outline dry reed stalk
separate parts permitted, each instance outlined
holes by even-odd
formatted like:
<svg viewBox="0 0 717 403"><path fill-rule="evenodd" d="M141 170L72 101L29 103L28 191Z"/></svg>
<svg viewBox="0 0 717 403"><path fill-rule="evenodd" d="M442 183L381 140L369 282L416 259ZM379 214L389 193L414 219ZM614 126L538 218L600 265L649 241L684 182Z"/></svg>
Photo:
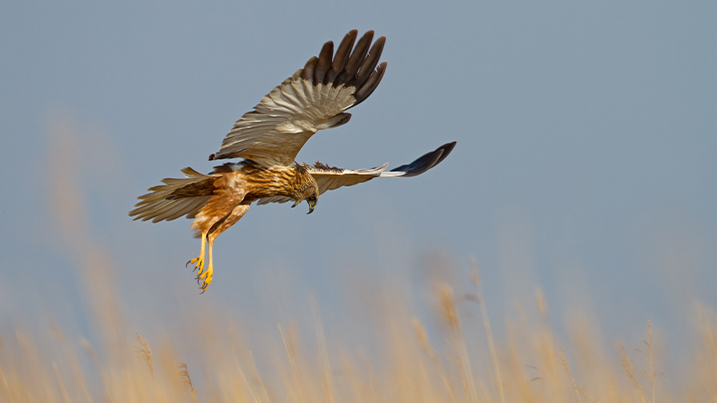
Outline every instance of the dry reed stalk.
<svg viewBox="0 0 717 403"><path fill-rule="evenodd" d="M466 378L463 371L464 371L460 356L456 349L455 345L448 342L453 350L453 355L449 357L447 353L443 353L445 360L454 365L458 368L463 388L465 400L468 401L470 400L469 389Z"/></svg>
<svg viewBox="0 0 717 403"><path fill-rule="evenodd" d="M447 322L454 333L461 333L461 324L452 288L444 283L439 289L440 305L442 316Z"/></svg>
<svg viewBox="0 0 717 403"><path fill-rule="evenodd" d="M640 397L641 402L645 403L645 393L644 389L639 381L635 372L630 358L622 343L618 343L618 347L620 354L620 363L626 374L630 382L633 386L638 392Z"/></svg>
<svg viewBox="0 0 717 403"><path fill-rule="evenodd" d="M496 374L501 403L505 403L503 384L499 366L492 335L491 327L487 313L487 309L484 302L481 291L481 285L477 265L475 259L470 259L470 263L473 271L473 281L476 287L477 293L477 301L480 307L484 327L490 352Z"/></svg>
<svg viewBox="0 0 717 403"><path fill-rule="evenodd" d="M448 323L454 336L454 343L452 346L456 354L456 360L455 364L459 367L466 397L469 402L477 402L478 400L476 389L466 345L462 329L460 318L452 288L445 284L440 287L440 305L443 316Z"/></svg>
<svg viewBox="0 0 717 403"><path fill-rule="evenodd" d="M71 368L74 382L77 388L79 388L87 401L92 402L93 401L89 393L82 370L76 356L72 353L67 340L55 321L52 319L49 326L49 331L52 337L56 339L61 345L61 350L64 358Z"/></svg>
<svg viewBox="0 0 717 403"><path fill-rule="evenodd" d="M385 403L387 402L386 398L383 393L381 388L376 379L373 371L370 364L364 355L362 358L366 367L369 378L369 386L371 395L374 401L376 401L376 396L375 389L377 389L379 397L381 397L381 401Z"/></svg>
<svg viewBox="0 0 717 403"><path fill-rule="evenodd" d="M63 399L66 403L70 403L70 399L63 382L60 375L59 371L55 362L52 363L52 364L57 383L60 389Z"/></svg>
<svg viewBox="0 0 717 403"><path fill-rule="evenodd" d="M309 299L309 303L314 321L316 338L317 340L317 360L321 368L321 384L324 395L328 403L334 403L335 401L333 382L330 367L327 344L324 333L318 305L315 297L311 296Z"/></svg>
<svg viewBox="0 0 717 403"><path fill-rule="evenodd" d="M454 389L452 386L436 352L431 345L424 327L418 319L414 317L413 322L414 328L416 332L416 336L419 342L419 345L428 356L433 363L441 379L443 385L450 397L450 402L457 402Z"/></svg>
<svg viewBox="0 0 717 403"><path fill-rule="evenodd" d="M696 362L699 369L699 383L692 388L696 389L692 392L695 395L708 395L713 402L717 402L717 331L717 320L714 314L710 312L700 304L695 303L694 310L696 314L698 327L702 348L697 357Z"/></svg>
<svg viewBox="0 0 717 403"><path fill-rule="evenodd" d="M344 377L347 381L352 395L355 399L355 401L360 402L370 401L377 403L376 397L371 388L370 382L367 388L356 374L356 373L351 362L347 356L341 355L339 359Z"/></svg>
<svg viewBox="0 0 717 403"><path fill-rule="evenodd" d="M225 361L227 376L223 380L231 383L234 394L233 396L227 398L227 399L231 398L232 401L238 401L239 397L245 398L247 393L252 397L254 401L258 403L262 402L262 399L257 389L254 384L250 382L246 375L242 364L239 360L240 355L243 359L245 354L241 354L232 341L230 345L229 352L230 361L233 367L229 367L229 362ZM240 379L241 383L232 382L230 381L238 377ZM245 389L241 389L240 385L243 385Z"/></svg>
<svg viewBox="0 0 717 403"><path fill-rule="evenodd" d="M100 363L97 355L96 352L89 342L83 336L80 340L80 343L87 353L88 353L92 360L95 365L99 368L100 368Z"/></svg>
<svg viewBox="0 0 717 403"><path fill-rule="evenodd" d="M575 381L569 366L565 357L564 351L561 347L559 351L561 361L568 375L572 385L577 397L578 402L582 402L583 397L587 402L587 398L581 389L580 389Z"/></svg>
<svg viewBox="0 0 717 403"><path fill-rule="evenodd" d="M236 357L236 350L232 348L234 358L233 361L236 367L235 371L239 374L237 375L232 374L231 378L239 377L246 390L250 393L255 402L260 403L262 402L262 397L260 396L260 392L257 388L255 384L251 383L245 374L243 367L239 362ZM234 385L235 393L240 396L244 396L243 390L237 386L239 385ZM229 373L234 371L228 370Z"/></svg>
<svg viewBox="0 0 717 403"><path fill-rule="evenodd" d="M484 402L490 402L493 400L489 398L488 393L488 389L485 384L483 380L479 380L478 383L478 389L481 393L483 403Z"/></svg>
<svg viewBox="0 0 717 403"><path fill-rule="evenodd" d="M135 347L135 352L146 362L149 370L156 386L157 382L155 375L152 353L146 340L138 333L136 333L136 340L140 346L139 348Z"/></svg>
<svg viewBox="0 0 717 403"><path fill-rule="evenodd" d="M458 349L460 360L463 364L461 367L464 371L462 375L470 393L470 402L479 402L475 384L475 380L473 376L472 369L470 363L466 345L464 340L462 336L458 343Z"/></svg>
<svg viewBox="0 0 717 403"><path fill-rule="evenodd" d="M652 390L652 403L655 403L655 383L654 360L654 353L652 339L652 322L648 319L648 334L649 342L644 342L647 346L649 350L650 370L650 374Z"/></svg>
<svg viewBox="0 0 717 403"><path fill-rule="evenodd" d="M182 386L188 387L188 390L191 394L194 403L197 403L197 400L194 387L188 370L187 364L183 363L178 366L180 370L178 375L181 380Z"/></svg>
<svg viewBox="0 0 717 403"><path fill-rule="evenodd" d="M536 300L536 303L540 316L547 325L548 309L544 294L540 288L536 288L535 296Z"/></svg>
<svg viewBox="0 0 717 403"><path fill-rule="evenodd" d="M418 373L417 386L418 384L420 389L418 392L425 400L430 401L435 401L437 398L437 393L431 380L426 363L424 357L417 355L418 359Z"/></svg>
<svg viewBox="0 0 717 403"><path fill-rule="evenodd" d="M531 378L529 382L540 381L541 385L541 393L540 402L543 403L544 401L544 381L540 371L538 368L530 365L527 365L527 367L531 368L537 371L539 376L532 378ZM532 394L528 394L531 398L532 398ZM528 400L526 397L526 401Z"/></svg>
<svg viewBox="0 0 717 403"><path fill-rule="evenodd" d="M252 351L253 350L249 349L249 357L250 369L255 378L255 382L258 382L262 392L263 392L266 402L270 402L270 399L267 390L261 377L256 366ZM258 400L261 401L261 399Z"/></svg>
<svg viewBox="0 0 717 403"><path fill-rule="evenodd" d="M281 325L278 325L279 330L291 368L292 374L292 378L296 392L298 396L297 400L300 402L306 401L306 397L307 395L301 380L301 373L296 361L297 351L297 347L296 332L294 328L290 326L288 334L285 334Z"/></svg>
<svg viewBox="0 0 717 403"><path fill-rule="evenodd" d="M541 369L539 369L541 381L543 388L542 392L549 402L556 400L562 399L561 391L563 386L562 374L558 348L550 327L548 320L548 308L543 295L539 288L536 291L536 302L539 308L541 317L541 322L540 327L533 342L533 349L537 355L537 363Z"/></svg>
<svg viewBox="0 0 717 403"><path fill-rule="evenodd" d="M538 369L529 365L526 366L522 360L519 346L518 335L527 334L526 329L516 330L516 325L507 325L507 335L508 351L507 362L503 367L508 369L507 374L504 373L504 379L506 390L507 400L512 401L524 401L526 402L533 401L533 392L531 386L531 382L535 380L541 380L539 376L529 380L524 368L526 367L535 369L539 373ZM511 388L511 383L516 386ZM515 391L517 387L517 394Z"/></svg>

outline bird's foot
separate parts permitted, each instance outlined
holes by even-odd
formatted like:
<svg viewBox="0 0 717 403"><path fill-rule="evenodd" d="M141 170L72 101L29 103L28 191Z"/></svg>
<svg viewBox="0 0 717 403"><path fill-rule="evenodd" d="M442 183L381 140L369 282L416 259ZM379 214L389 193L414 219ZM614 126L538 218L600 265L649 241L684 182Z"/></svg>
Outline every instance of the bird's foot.
<svg viewBox="0 0 717 403"><path fill-rule="evenodd" d="M194 271L198 270L198 274L200 274L203 272L204 260L202 256L199 256L196 258L189 260L185 266L185 267L191 264L194 264Z"/></svg>
<svg viewBox="0 0 717 403"><path fill-rule="evenodd" d="M202 290L200 294L203 294L212 281L213 275L213 270L211 261L208 266L204 271L200 269L196 278L197 282Z"/></svg>

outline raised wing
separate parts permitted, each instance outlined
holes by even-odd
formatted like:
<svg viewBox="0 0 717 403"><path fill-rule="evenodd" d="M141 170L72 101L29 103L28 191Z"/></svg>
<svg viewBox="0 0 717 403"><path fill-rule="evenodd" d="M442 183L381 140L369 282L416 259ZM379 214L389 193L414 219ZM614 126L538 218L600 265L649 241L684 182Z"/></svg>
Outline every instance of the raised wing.
<svg viewBox="0 0 717 403"><path fill-rule="evenodd" d="M305 66L266 95L254 109L242 116L223 140L221 148L217 153L210 155L209 160L232 158L245 158L269 164L291 165L302 146L318 130L335 127L347 123L351 116L346 110L361 103L373 92L380 82L386 69L386 61L376 67L385 43L385 37L378 38L370 48L374 32L369 30L353 47L358 31L352 30L345 36L334 55L332 41L325 43L318 58L313 56Z"/></svg>
<svg viewBox="0 0 717 403"><path fill-rule="evenodd" d="M320 195L329 190L333 190L345 186L352 186L372 179L378 177L408 177L420 175L437 165L447 157L455 146L456 142L452 142L443 145L435 150L424 155L409 164L403 165L386 172L387 163L379 167L368 169L355 170L332 167L317 162L313 167L309 166L305 166L315 179L319 187Z"/></svg>

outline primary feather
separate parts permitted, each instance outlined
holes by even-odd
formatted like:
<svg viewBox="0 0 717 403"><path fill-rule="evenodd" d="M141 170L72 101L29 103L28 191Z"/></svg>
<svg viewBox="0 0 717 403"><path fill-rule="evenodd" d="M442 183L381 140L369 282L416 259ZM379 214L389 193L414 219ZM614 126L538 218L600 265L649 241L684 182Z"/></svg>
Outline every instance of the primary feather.
<svg viewBox="0 0 717 403"><path fill-rule="evenodd" d="M358 32L354 29L345 36L334 57L333 52L333 42L328 42L323 46L318 58L313 56L305 66L266 95L253 110L243 115L226 136L219 151L208 159L244 158L268 164L291 165L299 151L310 137L319 130L340 126L348 122L350 114L344 112L366 99L380 83L386 68L386 62L376 67L385 43L385 37L378 38L368 51L374 32L369 30L358 42L355 48L350 52Z"/></svg>

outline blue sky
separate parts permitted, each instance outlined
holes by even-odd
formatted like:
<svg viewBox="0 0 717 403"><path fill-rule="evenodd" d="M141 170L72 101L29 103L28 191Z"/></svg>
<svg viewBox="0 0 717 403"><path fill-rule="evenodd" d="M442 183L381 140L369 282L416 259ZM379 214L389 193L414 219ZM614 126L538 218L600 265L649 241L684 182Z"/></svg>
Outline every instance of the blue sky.
<svg viewBox="0 0 717 403"><path fill-rule="evenodd" d="M111 258L130 322L150 333L157 327L174 327L187 309L215 309L274 330L277 323L307 314L306 294L316 294L329 333L339 332L347 316L361 318L363 305L351 303L352 293L370 296L373 282L391 281L406 290L419 312L428 311L430 278L450 281L458 291L470 290L469 256L477 260L494 321L513 315L516 302L531 306L536 285L543 288L557 324L575 308L592 315L610 338L641 338L649 318L676 344L687 343L676 329L689 323L695 301L717 308L717 163L714 155L717 148L717 6L713 1L655 2L314 2L40 2L26 1L0 4L0 124L3 136L0 260L0 327L32 326L54 316L71 329L86 333L89 304L57 216L57 201L52 199L53 173L76 172L85 205L91 245L100 246ZM379 180L323 195L313 215L282 205L255 207L215 243L215 278L207 294L200 296L185 262L199 254L199 241L192 238L187 219L158 224L133 222L126 216L140 193L187 166L206 172L214 165L207 161L235 120L314 55L326 40L338 41L352 28L388 37L382 58L389 63L386 75L373 96L353 110L351 124L315 135L297 159L351 168L404 164L450 140L459 142L452 155L437 168L415 179ZM77 171L64 171L56 166L58 144L65 144Z"/></svg>

